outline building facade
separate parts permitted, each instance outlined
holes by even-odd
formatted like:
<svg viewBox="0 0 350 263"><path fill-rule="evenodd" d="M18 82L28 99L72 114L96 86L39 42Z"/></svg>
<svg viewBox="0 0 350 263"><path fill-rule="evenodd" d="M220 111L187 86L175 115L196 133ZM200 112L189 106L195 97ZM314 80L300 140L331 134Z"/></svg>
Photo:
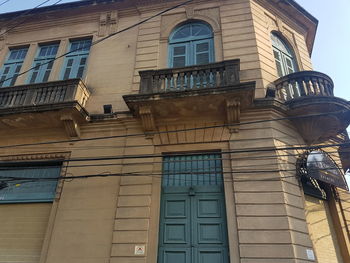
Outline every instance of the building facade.
<svg viewBox="0 0 350 263"><path fill-rule="evenodd" d="M0 262L135 263L299 263L303 262L340 263L350 262L350 211L350 200L343 174L349 166L349 139L344 131L350 122L349 102L333 95L333 81L326 74L312 71L311 56L318 21L293 0L195 0L186 2L158 0L84 0L76 2L0 15L0 150Z"/></svg>

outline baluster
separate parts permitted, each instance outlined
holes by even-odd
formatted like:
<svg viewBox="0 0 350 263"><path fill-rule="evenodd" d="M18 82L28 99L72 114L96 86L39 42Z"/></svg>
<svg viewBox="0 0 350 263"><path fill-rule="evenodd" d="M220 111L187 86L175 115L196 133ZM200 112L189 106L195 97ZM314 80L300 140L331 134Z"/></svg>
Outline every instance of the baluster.
<svg viewBox="0 0 350 263"><path fill-rule="evenodd" d="M151 92L154 93L158 93L160 90L160 84L159 84L160 82L159 75L155 75L153 78L151 84L152 82L151 87L152 85L151 90Z"/></svg>
<svg viewBox="0 0 350 263"><path fill-rule="evenodd" d="M180 90L184 90L188 87L186 85L185 74L184 72L180 72L179 74L178 72L178 78L180 78L178 89Z"/></svg>
<svg viewBox="0 0 350 263"><path fill-rule="evenodd" d="M192 89L193 87L193 78L192 73L191 71L187 71L185 74L185 78L184 80L186 84L185 90L186 89Z"/></svg>
<svg viewBox="0 0 350 263"><path fill-rule="evenodd" d="M63 86L58 86L56 87L55 88L55 96L54 100L58 102L61 101L61 95L63 91ZM78 87L76 86L73 88L77 89Z"/></svg>
<svg viewBox="0 0 350 263"><path fill-rule="evenodd" d="M304 77L305 87L306 85L307 94L305 95L310 96L314 94L312 86L310 82L310 80L307 76L305 79Z"/></svg>
<svg viewBox="0 0 350 263"><path fill-rule="evenodd" d="M219 81L220 84L218 85L222 86L220 87L225 86L226 82L225 84L224 73L224 68L220 68L219 72L220 82Z"/></svg>
<svg viewBox="0 0 350 263"><path fill-rule="evenodd" d="M328 96L333 96L333 91L332 84L327 80L325 80L325 86L326 92Z"/></svg>
<svg viewBox="0 0 350 263"><path fill-rule="evenodd" d="M216 69L214 69L212 73L212 87L215 88L218 86L217 83L217 76L218 70Z"/></svg>
<svg viewBox="0 0 350 263"><path fill-rule="evenodd" d="M167 86L168 86L170 90L174 90L175 88L173 84L173 74L169 74L169 72L166 76Z"/></svg>
<svg viewBox="0 0 350 263"><path fill-rule="evenodd" d="M192 72L192 75L193 83L191 83L191 85L193 89L198 88L197 84L198 85L199 78L198 71L197 72L196 70Z"/></svg>
<svg viewBox="0 0 350 263"><path fill-rule="evenodd" d="M10 93L7 93L6 100L6 106L9 107L11 106L11 102L12 92L8 92Z"/></svg>
<svg viewBox="0 0 350 263"><path fill-rule="evenodd" d="M21 90L17 92L17 94L14 99L14 105L21 105L21 101L23 96L23 92L25 91Z"/></svg>
<svg viewBox="0 0 350 263"><path fill-rule="evenodd" d="M166 91L168 87L167 86L167 80L166 75L162 75L164 74L160 75L161 82L161 86L160 89L163 93L164 92Z"/></svg>
<svg viewBox="0 0 350 263"><path fill-rule="evenodd" d="M325 90L324 82L322 78L317 78L317 81L320 92L320 95L324 96L328 95L327 94Z"/></svg>
<svg viewBox="0 0 350 263"><path fill-rule="evenodd" d="M296 81L297 81L298 88L300 93L300 96L306 96L307 94L307 89L306 91L303 79L298 78Z"/></svg>
<svg viewBox="0 0 350 263"><path fill-rule="evenodd" d="M283 101L285 101L284 95L282 89L283 89L281 84L277 84L279 85L276 85L276 92L277 98Z"/></svg>
<svg viewBox="0 0 350 263"><path fill-rule="evenodd" d="M211 73L210 69L206 69L205 72L205 86L206 88L210 88L210 83L211 85L210 80L210 74L211 76L210 72Z"/></svg>
<svg viewBox="0 0 350 263"><path fill-rule="evenodd" d="M64 95L63 95L65 92L65 87L63 86L58 86L60 87L56 87L57 92L56 93L57 101L64 101ZM75 89L78 89L79 87L80 86L75 86Z"/></svg>
<svg viewBox="0 0 350 263"><path fill-rule="evenodd" d="M204 88L204 86L205 74L203 70L200 70L199 73L199 88Z"/></svg>
<svg viewBox="0 0 350 263"><path fill-rule="evenodd" d="M286 96L286 100L289 100L293 98L292 95L290 87L290 83L287 81L283 83L283 88L285 91Z"/></svg>
<svg viewBox="0 0 350 263"><path fill-rule="evenodd" d="M300 97L300 93L298 88L298 84L297 84L296 80L293 79L291 82L291 86L293 87L291 87L293 91L293 98L295 98Z"/></svg>
<svg viewBox="0 0 350 263"><path fill-rule="evenodd" d="M318 85L317 80L313 77L312 76L310 80L313 87L314 93L314 95L321 95L321 92Z"/></svg>

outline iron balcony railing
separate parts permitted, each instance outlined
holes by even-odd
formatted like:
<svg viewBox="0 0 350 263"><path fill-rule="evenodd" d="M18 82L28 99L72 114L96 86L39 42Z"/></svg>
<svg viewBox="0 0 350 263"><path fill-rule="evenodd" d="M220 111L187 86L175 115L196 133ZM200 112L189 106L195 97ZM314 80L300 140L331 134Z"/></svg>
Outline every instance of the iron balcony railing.
<svg viewBox="0 0 350 263"><path fill-rule="evenodd" d="M311 96L327 96L332 97L334 96L333 91L334 86L333 82L331 78L325 74L319 72L311 71L300 71L282 77L278 79L274 82L276 89L276 96L283 101L287 101L298 98L302 97Z"/></svg>
<svg viewBox="0 0 350 263"><path fill-rule="evenodd" d="M155 70L140 71L141 82L140 83L140 94L163 93L161 92L179 91L223 87L233 85L239 83L239 59L235 60L231 60L215 63L178 68Z"/></svg>
<svg viewBox="0 0 350 263"><path fill-rule="evenodd" d="M80 79L69 79L71 80L56 81L43 83L23 85L4 88L0 88L0 109L5 109L10 108L30 106L36 106L69 102L78 102L83 108L90 94L88 90L84 84Z"/></svg>

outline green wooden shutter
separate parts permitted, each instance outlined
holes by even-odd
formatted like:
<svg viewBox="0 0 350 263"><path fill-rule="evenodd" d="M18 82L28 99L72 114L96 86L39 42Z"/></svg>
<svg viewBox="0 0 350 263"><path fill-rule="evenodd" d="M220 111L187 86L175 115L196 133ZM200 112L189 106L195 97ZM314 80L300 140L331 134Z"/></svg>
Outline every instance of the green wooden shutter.
<svg viewBox="0 0 350 263"><path fill-rule="evenodd" d="M211 54L211 45L210 40L202 40L200 41L195 41L194 44L194 48L195 58L194 64L197 65L207 64L211 62L212 62Z"/></svg>
<svg viewBox="0 0 350 263"><path fill-rule="evenodd" d="M47 167L44 166L40 167L24 167L20 168L8 167L7 169L1 166L0 175L0 181L6 182L9 186L0 190L0 203L12 203L35 202L49 202L53 201L56 192L57 180L56 178L60 176L61 167L57 166ZM23 180L14 180L16 181L7 180L10 178L23 178ZM39 178L46 178L42 180L36 180ZM48 180L47 178L52 178L52 180Z"/></svg>
<svg viewBox="0 0 350 263"><path fill-rule="evenodd" d="M80 40L72 41L70 44L70 53L66 56L64 64L61 75L61 79L83 78L86 67L92 41L90 40L92 39L86 39L84 40Z"/></svg>
<svg viewBox="0 0 350 263"><path fill-rule="evenodd" d="M51 44L53 45L48 45L40 46L38 53L35 59L34 60L33 66L34 68L31 72L28 79L28 83L34 83L47 82L52 69L53 65L54 62L52 61L56 56L58 49L59 44Z"/></svg>

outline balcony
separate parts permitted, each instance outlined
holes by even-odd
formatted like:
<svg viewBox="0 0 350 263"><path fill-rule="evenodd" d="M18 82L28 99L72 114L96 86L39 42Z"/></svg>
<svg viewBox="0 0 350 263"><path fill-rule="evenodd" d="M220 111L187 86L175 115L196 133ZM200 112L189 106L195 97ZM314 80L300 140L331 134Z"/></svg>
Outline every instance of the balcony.
<svg viewBox="0 0 350 263"><path fill-rule="evenodd" d="M143 71L139 72L141 79L139 93L137 94L123 96L126 103L135 116L141 119L145 132L151 132L155 130L158 122L174 122L182 121L205 118L221 119L229 124L234 124L239 123L240 110L251 106L254 98L255 82L241 83L239 77L239 60L229 60L221 62L189 67Z"/></svg>
<svg viewBox="0 0 350 263"><path fill-rule="evenodd" d="M284 102L288 109L287 114L291 116L293 121L306 143L310 144L324 141L335 136L346 128L350 122L350 116L349 112L350 106L349 102L340 98L334 97L334 85L332 79L328 76L322 73L313 71L302 71L287 75L278 79L274 82L275 86L275 97ZM309 117L302 117L306 115L314 115Z"/></svg>
<svg viewBox="0 0 350 263"><path fill-rule="evenodd" d="M0 88L0 126L3 130L4 128L53 127L57 127L62 125L62 121L70 137L77 137L79 133L77 129L79 123L87 120L88 114L84 107L90 95L89 91L80 79L69 79L71 80L58 81L43 83L23 85L4 88Z"/></svg>

